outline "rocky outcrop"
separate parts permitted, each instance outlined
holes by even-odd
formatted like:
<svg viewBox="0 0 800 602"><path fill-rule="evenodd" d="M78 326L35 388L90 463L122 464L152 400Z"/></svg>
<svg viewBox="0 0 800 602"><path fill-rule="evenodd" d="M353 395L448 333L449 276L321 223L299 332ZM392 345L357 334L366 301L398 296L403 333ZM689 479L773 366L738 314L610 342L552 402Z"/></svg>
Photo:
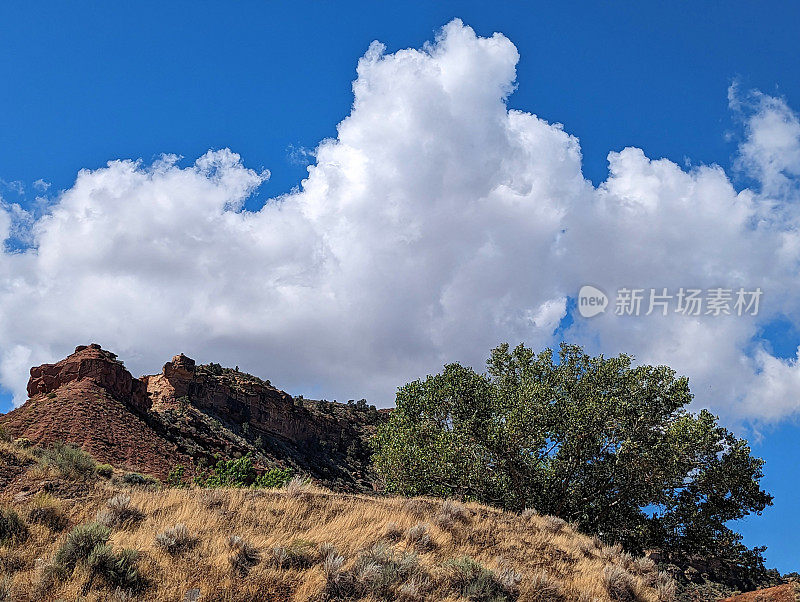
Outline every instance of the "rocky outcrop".
<svg viewBox="0 0 800 602"><path fill-rule="evenodd" d="M227 369L224 374L215 374L206 367L197 368L193 360L181 354L166 363L159 375L142 377L156 411L180 406L182 401L216 417L224 422L248 425L248 430L294 442L302 442L327 436L331 427L327 419L319 419L302 406L296 404L292 396L257 378Z"/></svg>
<svg viewBox="0 0 800 602"><path fill-rule="evenodd" d="M151 405L147 395L147 389L143 382L134 378L114 354L93 343L87 346L78 346L73 354L54 364L46 364L31 368L27 389L29 397L33 398L39 395L50 394L71 382L88 381L108 392L111 396L141 414L146 414Z"/></svg>
<svg viewBox="0 0 800 602"><path fill-rule="evenodd" d="M177 463L185 467L186 475L197 474L220 458L236 458L249 453L257 467L290 466L336 489L356 491L372 489L373 478L369 461L368 438L384 415L373 409L295 398L260 378L216 365L199 365L181 353L165 364L160 374L135 379L114 354L93 344L77 347L74 353L59 362L32 368L28 389L30 401L0 418L0 423L13 437L25 437L35 444L47 445L57 440L81 446L102 462L164 478Z"/></svg>

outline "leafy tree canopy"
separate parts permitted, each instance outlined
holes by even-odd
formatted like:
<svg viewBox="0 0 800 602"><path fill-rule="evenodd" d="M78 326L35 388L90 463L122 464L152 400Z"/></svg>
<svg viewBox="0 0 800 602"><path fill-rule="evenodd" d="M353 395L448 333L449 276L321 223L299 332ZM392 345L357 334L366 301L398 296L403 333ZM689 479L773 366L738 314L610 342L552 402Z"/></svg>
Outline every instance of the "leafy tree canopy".
<svg viewBox="0 0 800 602"><path fill-rule="evenodd" d="M531 507L579 524L581 530L624 545L633 552L655 547L674 557L718 558L763 568L762 548L748 550L726 523L770 506L772 497L760 488L763 460L752 457L747 443L717 424L717 418L705 410L693 414L685 409L692 399L687 380L665 366L633 366L631 356L591 357L578 346L562 345L557 355L550 348L538 354L522 345L510 350L506 343L492 351L486 375L457 364L446 365L442 373L400 387L396 407L374 438L375 462L389 490L406 495L456 496L515 510Z"/></svg>

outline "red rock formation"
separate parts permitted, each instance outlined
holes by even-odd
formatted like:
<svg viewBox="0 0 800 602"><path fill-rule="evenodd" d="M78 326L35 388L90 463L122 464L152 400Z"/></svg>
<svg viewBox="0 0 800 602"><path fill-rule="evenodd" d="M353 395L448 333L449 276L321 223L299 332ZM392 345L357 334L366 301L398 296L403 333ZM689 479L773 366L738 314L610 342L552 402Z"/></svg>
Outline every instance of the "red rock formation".
<svg viewBox="0 0 800 602"><path fill-rule="evenodd" d="M151 404L147 396L146 386L139 380L134 378L113 353L103 350L97 343L86 346L78 346L73 354L55 364L46 364L30 369L31 376L27 388L29 398L51 393L71 382L87 381L105 390L115 399L129 406L137 412L144 414L149 410Z"/></svg>
<svg viewBox="0 0 800 602"><path fill-rule="evenodd" d="M292 396L263 381L250 379L246 376L229 371L224 379L205 371L197 370L193 360L181 354L166 363L159 375L142 377L153 404L153 409L157 411L178 406L181 398L187 398L193 406L218 417L223 421L239 424L246 423L256 431L296 442L316 438L322 435L327 426L313 420L309 413L295 406Z"/></svg>
<svg viewBox="0 0 800 602"><path fill-rule="evenodd" d="M253 376L213 365L197 367L193 360L181 354L165 364L161 374L134 379L113 353L95 344L77 347L74 353L60 362L32 368L28 391L31 397L24 405L0 417L0 423L13 437L25 437L38 446L60 441L77 444L104 463L165 478L177 463L185 466L189 474L216 461L216 457L229 458L251 454L257 467L287 465L339 488L358 491L371 488L367 438L383 415L361 411L338 404L327 404L322 412L316 404L297 403L290 395Z"/></svg>
<svg viewBox="0 0 800 602"><path fill-rule="evenodd" d="M28 389L31 399L21 407L11 411L0 419L4 428L13 436L28 438L33 444L47 445L59 440L75 444L92 454L98 461L111 463L121 468L154 474L164 477L177 462L190 460L180 453L175 444L160 437L146 421L150 403L144 383L133 377L113 353L104 350L97 344L77 347L74 353L61 361L32 368Z"/></svg>

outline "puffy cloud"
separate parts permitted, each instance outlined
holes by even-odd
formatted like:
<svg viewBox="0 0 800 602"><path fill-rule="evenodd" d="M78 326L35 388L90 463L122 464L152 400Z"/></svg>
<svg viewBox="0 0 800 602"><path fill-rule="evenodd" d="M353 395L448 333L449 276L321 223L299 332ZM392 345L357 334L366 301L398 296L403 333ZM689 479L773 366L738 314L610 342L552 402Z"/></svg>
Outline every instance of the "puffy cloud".
<svg viewBox="0 0 800 602"><path fill-rule="evenodd" d="M4 243L7 238L9 237L11 229L11 217L6 209L0 204L0 244Z"/></svg>
<svg viewBox="0 0 800 602"><path fill-rule="evenodd" d="M507 106L515 84L518 51L504 35L482 38L455 19L430 44L389 54L376 42L359 61L352 112L339 124L336 138L321 142L299 190L268 202L258 211L242 210L244 201L269 175L248 169L230 150L211 151L186 168L169 155L151 165L117 160L100 169L80 172L73 187L59 195L46 214L30 225L31 248L0 255L0 381L23 401L27 365L64 356L74 345L92 340L117 351L137 373L156 371L164 359L181 350L201 361L220 361L267 377L290 391L343 399L367 396L383 405L391 404L395 387L456 360L480 367L489 349L503 340L538 347L556 344L562 336L601 353L633 352L641 361L667 363L691 377L698 401L734 418L777 419L797 412L797 362L773 357L757 341L763 325L778 316L800 325L796 191L797 116L781 100L760 95L732 101L745 123L739 164L760 186L738 191L722 168L707 165L687 171L667 160L651 160L635 147L609 154L610 177L596 189L582 176L580 142L561 127ZM612 293L619 287L761 287L765 294L759 317L616 316L610 311L588 321L577 316L565 333L561 324L579 287L590 282ZM10 232L8 213L0 212L0 234Z"/></svg>

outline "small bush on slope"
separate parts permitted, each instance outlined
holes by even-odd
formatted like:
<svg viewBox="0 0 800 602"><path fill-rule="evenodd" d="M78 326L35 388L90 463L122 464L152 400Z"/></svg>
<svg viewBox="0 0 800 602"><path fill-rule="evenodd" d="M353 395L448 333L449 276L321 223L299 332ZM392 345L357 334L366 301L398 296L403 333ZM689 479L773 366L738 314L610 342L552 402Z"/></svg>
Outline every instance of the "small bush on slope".
<svg viewBox="0 0 800 602"><path fill-rule="evenodd" d="M0 509L0 544L7 545L20 543L26 540L29 534L29 529L23 520L15 510L11 509Z"/></svg>
<svg viewBox="0 0 800 602"><path fill-rule="evenodd" d="M109 528L98 523L95 522L76 526L67 536L55 555L53 560L54 564L70 574L78 564L87 560L94 549L107 543L111 533Z"/></svg>
<svg viewBox="0 0 800 602"><path fill-rule="evenodd" d="M34 496L28 509L28 520L32 523L42 524L52 531L60 531L67 527L67 520L64 514L62 504L57 500L44 492L40 492Z"/></svg>
<svg viewBox="0 0 800 602"><path fill-rule="evenodd" d="M506 591L495 573L468 557L461 557L445 563L445 569L447 570L450 587L463 598L477 602L506 600L513 591Z"/></svg>
<svg viewBox="0 0 800 602"><path fill-rule="evenodd" d="M156 535L155 540L156 545L170 555L177 555L191 548L197 543L197 539L192 536L186 526L181 522L172 527Z"/></svg>
<svg viewBox="0 0 800 602"><path fill-rule="evenodd" d="M90 577L85 589L90 587L95 579L100 579L105 585L127 589L142 587L143 581L136 565L138 554L135 550L125 549L116 554L108 543L111 532L108 527L95 522L77 526L67 536L53 558L51 572L59 579L69 578L78 566L83 566L88 570Z"/></svg>
<svg viewBox="0 0 800 602"><path fill-rule="evenodd" d="M113 474L113 467L109 464L101 464L97 466L96 471L98 475L104 478L110 478Z"/></svg>
<svg viewBox="0 0 800 602"><path fill-rule="evenodd" d="M126 485L137 487L157 488L160 483L157 479L149 475L146 475L134 472L126 472L120 478L120 482Z"/></svg>
<svg viewBox="0 0 800 602"><path fill-rule="evenodd" d="M65 478L73 480L88 480L93 477L96 473L97 462L88 453L77 447L59 442L55 442L50 448L43 450L42 455L42 460L45 464L54 468Z"/></svg>
<svg viewBox="0 0 800 602"><path fill-rule="evenodd" d="M274 468L260 475L256 472L251 456L248 454L240 458L228 460L219 459L212 469L204 474L195 477L195 482L198 486L210 488L232 487L278 488L285 485L293 478L293 472L291 468L284 469Z"/></svg>
<svg viewBox="0 0 800 602"><path fill-rule="evenodd" d="M114 529L114 528L127 527L137 523L144 519L144 514L137 508L132 505L130 496L123 494L117 494L108 501L105 509L97 513L97 522L107 527Z"/></svg>

